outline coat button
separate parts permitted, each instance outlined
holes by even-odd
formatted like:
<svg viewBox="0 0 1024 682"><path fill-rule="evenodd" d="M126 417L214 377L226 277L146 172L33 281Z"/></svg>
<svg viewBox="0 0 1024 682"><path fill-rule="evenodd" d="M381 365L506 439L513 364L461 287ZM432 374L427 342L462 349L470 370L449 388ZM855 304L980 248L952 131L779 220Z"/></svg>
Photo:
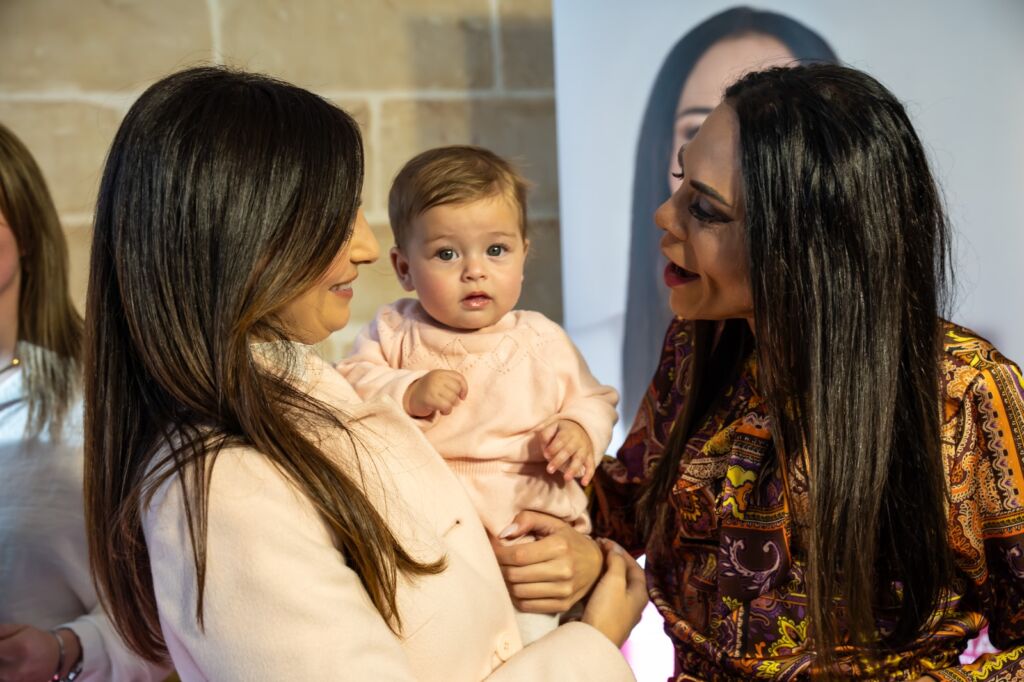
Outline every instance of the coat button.
<svg viewBox="0 0 1024 682"><path fill-rule="evenodd" d="M508 637L503 637L498 644L497 653L498 657L503 661L507 661L510 657L512 653L512 644Z"/></svg>

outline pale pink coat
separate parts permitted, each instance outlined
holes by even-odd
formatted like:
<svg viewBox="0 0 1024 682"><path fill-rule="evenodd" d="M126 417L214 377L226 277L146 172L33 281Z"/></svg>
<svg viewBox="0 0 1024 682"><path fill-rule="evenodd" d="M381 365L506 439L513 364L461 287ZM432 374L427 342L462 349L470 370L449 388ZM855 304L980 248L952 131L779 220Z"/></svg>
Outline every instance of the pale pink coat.
<svg viewBox="0 0 1024 682"><path fill-rule="evenodd" d="M576 480L566 482L561 473L546 474L539 432L557 419L569 419L581 425L590 437L596 464L605 453L616 418L617 392L597 381L562 328L538 312L512 311L487 330L465 332L443 327L430 318L416 299L403 299L381 308L373 322L358 335L351 355L336 366L363 398L387 395L401 405L408 386L431 370L446 369L461 372L468 385L468 395L450 414L417 421L467 489L488 531L497 536L523 508L540 511L563 519L582 532L590 531L586 497Z"/></svg>
<svg viewBox="0 0 1024 682"><path fill-rule="evenodd" d="M308 435L359 481L402 545L421 561L446 557L447 568L440 574L399 581L398 602L404 626L400 637L388 628L309 501L257 451L235 447L220 453L212 470L208 520L204 631L197 625L195 615L196 580L178 479L173 477L158 490L143 518L162 630L181 680L384 680L491 681L632 680L631 671L613 644L595 629L582 623L568 623L523 650L508 594L485 532L458 481L420 432L388 396L362 403L345 379L306 347L299 347L301 363L295 370L296 382L313 397L340 411L359 444L355 453L350 438L335 432L310 431Z"/></svg>

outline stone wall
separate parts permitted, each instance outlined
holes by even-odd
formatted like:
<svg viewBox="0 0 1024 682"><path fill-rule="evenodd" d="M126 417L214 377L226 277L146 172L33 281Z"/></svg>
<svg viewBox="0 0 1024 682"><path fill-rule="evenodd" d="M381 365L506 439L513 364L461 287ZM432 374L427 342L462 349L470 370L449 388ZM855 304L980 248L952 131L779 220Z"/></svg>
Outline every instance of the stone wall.
<svg viewBox="0 0 1024 682"><path fill-rule="evenodd" d="M146 86L171 71L203 63L221 63L271 74L321 93L353 114L362 127L367 149L367 172L363 203L385 254L392 243L387 223L386 198L391 178L408 158L429 147L453 143L481 144L516 160L535 186L530 199L532 251L521 305L562 319L550 0L0 0L0 119L30 147L46 175L71 245L73 294L81 308L84 303L93 206L105 154L122 115ZM326 343L325 354L338 356L379 305L402 295L385 258L364 270L357 284L352 323Z"/></svg>

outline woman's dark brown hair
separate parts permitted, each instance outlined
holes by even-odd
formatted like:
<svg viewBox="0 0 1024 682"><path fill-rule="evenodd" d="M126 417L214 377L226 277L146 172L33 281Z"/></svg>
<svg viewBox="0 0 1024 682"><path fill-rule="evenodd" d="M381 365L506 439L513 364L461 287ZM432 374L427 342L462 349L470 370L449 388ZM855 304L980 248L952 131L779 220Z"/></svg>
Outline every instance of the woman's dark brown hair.
<svg viewBox="0 0 1024 682"><path fill-rule="evenodd" d="M101 597L119 632L136 652L154 661L166 656L141 518L152 495L161 484L181 485L197 581L196 619L202 627L209 481L219 450L241 445L261 453L313 504L381 615L397 630L396 587L398 571L417 574L440 571L443 564L420 564L406 553L359 487L297 425L297 420L331 425L355 447L340 415L295 389L282 370L271 369L252 356L252 342L288 339L275 314L317 280L350 237L359 202L363 173L363 150L358 128L346 113L311 93L267 77L220 68L196 68L157 81L131 108L114 139L103 175L97 208L88 296L85 353L86 518L92 564Z"/></svg>
<svg viewBox="0 0 1024 682"><path fill-rule="evenodd" d="M769 407L776 454L786 461L806 454L810 469L809 517L802 544L806 547L809 636L818 677L835 678L839 648L853 644L855 655L876 659L924 635L924 626L955 579L946 521L948 495L940 442L940 386L941 318L949 280L949 226L922 145L901 103L867 73L823 63L751 73L727 89L724 100L737 113L746 220L745 225L754 307L758 385ZM702 413L699 400L736 373L735 350L748 345L741 341L722 343L721 360L702 363L692 408L676 423L667 456L659 463L645 502L649 528L657 532L659 519L668 513L666 486L676 477L683 443ZM743 339L742 323L722 338Z"/></svg>
<svg viewBox="0 0 1024 682"><path fill-rule="evenodd" d="M41 172L29 151L9 129L0 124L0 211L13 232L21 257L21 273L16 354L22 364L28 405L27 436L39 435L45 428L57 435L79 386L79 363L82 333L82 319L70 298L68 278L68 250L56 210Z"/></svg>

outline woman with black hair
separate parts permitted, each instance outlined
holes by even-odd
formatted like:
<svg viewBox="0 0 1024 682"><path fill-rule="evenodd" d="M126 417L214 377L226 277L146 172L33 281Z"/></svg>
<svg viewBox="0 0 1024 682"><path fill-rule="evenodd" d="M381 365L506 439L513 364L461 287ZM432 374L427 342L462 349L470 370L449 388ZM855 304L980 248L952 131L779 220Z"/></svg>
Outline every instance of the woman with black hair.
<svg viewBox="0 0 1024 682"><path fill-rule="evenodd" d="M940 680L1018 679L1024 675L1024 386L1019 368L973 332L943 320L950 230L922 146L901 104L870 75L830 64L752 72L734 85L679 155L679 188L656 211L669 305L676 319L670 324L657 371L617 460L607 460L595 479L594 529L647 556L649 590L675 646L677 680L815 679ZM957 656L986 623L999 652L962 667Z"/></svg>
<svg viewBox="0 0 1024 682"><path fill-rule="evenodd" d="M625 680L633 677L618 650L646 603L642 570L620 549L579 536L591 557L606 568L590 595L581 622L563 625L523 649L512 605L485 531L462 486L402 408L388 398L362 402L349 383L310 347L346 325L359 267L376 259L379 248L362 212L363 147L357 125L345 112L305 90L260 75L200 67L167 77L147 89L126 115L108 155L97 206L86 317L85 368L86 517L94 574L107 610L127 643L148 660L172 659L182 680ZM550 562L560 573L549 580L572 603L584 596L595 575L581 582L564 557ZM530 545L558 546L574 530L552 518L548 536Z"/></svg>
<svg viewBox="0 0 1024 682"><path fill-rule="evenodd" d="M644 113L636 149L630 235L630 255L622 356L623 378L621 413L625 419L635 414L659 359L659 339L672 318L661 276L665 264L651 220L656 209L678 188L676 160L679 147L693 138L705 118L720 101L725 88L745 72L777 65L838 61L833 50L823 38L796 19L773 12L737 6L711 16L683 35L667 54L655 78Z"/></svg>

